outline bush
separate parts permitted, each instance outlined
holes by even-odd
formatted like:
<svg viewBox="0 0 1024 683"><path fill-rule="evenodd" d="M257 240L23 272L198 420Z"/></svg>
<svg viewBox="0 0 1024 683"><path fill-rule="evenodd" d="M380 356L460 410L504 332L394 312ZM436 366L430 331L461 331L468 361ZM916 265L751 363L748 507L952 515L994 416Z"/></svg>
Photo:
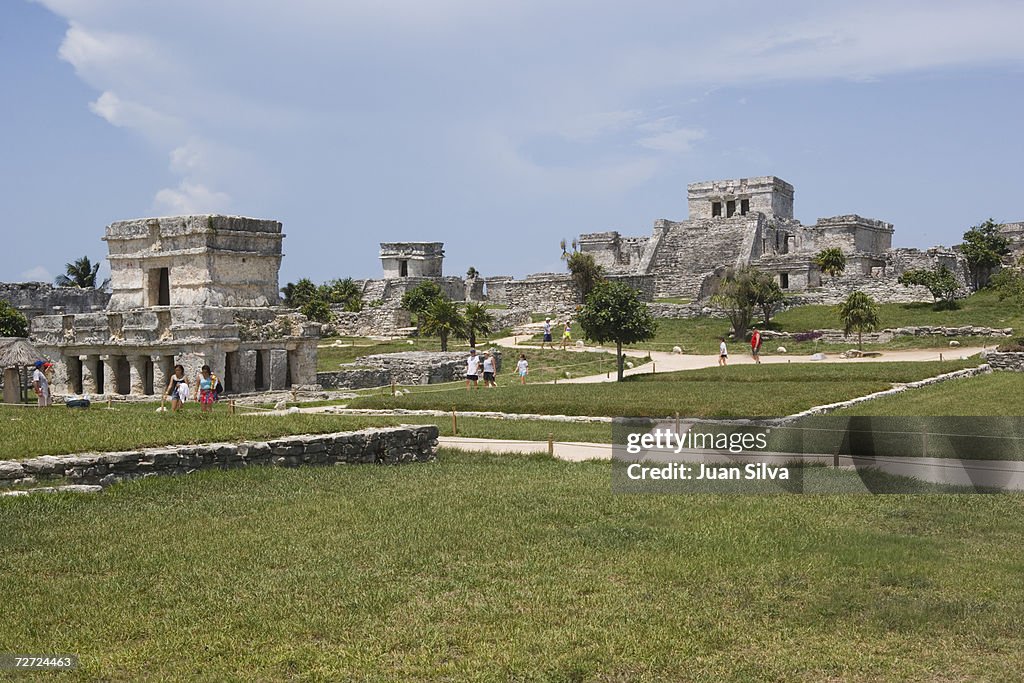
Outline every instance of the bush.
<svg viewBox="0 0 1024 683"><path fill-rule="evenodd" d="M805 332L797 333L792 335L792 339L797 342L801 342L812 341L822 337L824 333L815 331L811 331L809 332Z"/></svg>
<svg viewBox="0 0 1024 683"><path fill-rule="evenodd" d="M0 337L24 337L28 336L28 322L26 317L19 311L4 300L0 300Z"/></svg>

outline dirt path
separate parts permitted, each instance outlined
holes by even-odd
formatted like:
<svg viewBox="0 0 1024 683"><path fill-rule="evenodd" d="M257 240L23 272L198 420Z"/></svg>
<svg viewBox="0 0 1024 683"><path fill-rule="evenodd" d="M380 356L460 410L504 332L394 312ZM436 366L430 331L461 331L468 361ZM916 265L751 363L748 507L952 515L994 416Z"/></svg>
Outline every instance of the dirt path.
<svg viewBox="0 0 1024 683"><path fill-rule="evenodd" d="M844 359L837 354L825 354L825 360L812 360L809 355L762 355L762 364L813 363L867 363L876 362L929 361L967 357L980 353L984 349L980 347L963 347L954 349L946 348L900 350L886 351L876 358ZM675 354L666 352L629 349L624 353L631 358L646 358L649 352L652 362L625 369L625 375L644 374L716 367L718 363L718 355ZM506 337L492 341L495 345L512 348L531 349L544 353L536 343L517 343L517 337ZM558 381L560 383L590 383L614 381L615 375L599 374ZM751 365L755 363L748 353L737 353L729 357L729 365ZM614 348L602 347L573 347L565 349L577 352L613 352Z"/></svg>

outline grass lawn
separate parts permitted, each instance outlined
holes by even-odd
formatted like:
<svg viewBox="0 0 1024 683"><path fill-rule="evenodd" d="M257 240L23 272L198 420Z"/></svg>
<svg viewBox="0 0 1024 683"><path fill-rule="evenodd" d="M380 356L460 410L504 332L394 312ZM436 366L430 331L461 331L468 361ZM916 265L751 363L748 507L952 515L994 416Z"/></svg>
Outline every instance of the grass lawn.
<svg viewBox="0 0 1024 683"><path fill-rule="evenodd" d="M8 652L80 654L80 678L112 680L399 680L715 681L1017 680L1024 665L1024 562L1018 548L1024 529L1024 497L1018 495L808 496L612 495L607 463L566 464L538 457L443 454L439 463L399 467L257 468L135 481L94 496L52 495L0 500L0 589L6 596L0 639Z"/></svg>
<svg viewBox="0 0 1024 683"><path fill-rule="evenodd" d="M317 372L330 372L339 370L339 364L353 362L359 357L375 354L411 351L440 351L440 339L427 337L417 338L402 338L386 341L381 341L363 337L332 337L321 339L318 346ZM448 345L449 351L465 351L468 355L469 345L465 340L450 339ZM489 340L505 336L503 330L484 337L478 337L477 344L478 348L487 348ZM335 341L344 346L334 346Z"/></svg>
<svg viewBox="0 0 1024 683"><path fill-rule="evenodd" d="M640 375L621 383L536 385L467 392L462 388L430 393L414 393L399 397L368 395L347 402L350 407L387 408L449 408L549 414L660 417L679 414L691 417L776 417L791 414L813 406L852 398L888 388L895 382L905 382L928 377L978 363L974 360L937 362L762 365L748 365L671 373Z"/></svg>
<svg viewBox="0 0 1024 683"><path fill-rule="evenodd" d="M379 417L295 414L280 416L229 414L221 407L212 415L202 415L194 404L178 415L154 413L154 406L122 405L110 410L94 408L84 411L56 407L45 410L0 407L0 459L20 459L38 456L97 451L111 451L178 444L267 439L292 434L323 433L402 424L437 424L442 435L452 436L451 417L436 418L413 416ZM568 423L548 421L504 420L458 417L458 436L539 441L546 440L550 433L556 441L581 441L610 443L611 427L607 424Z"/></svg>
<svg viewBox="0 0 1024 683"><path fill-rule="evenodd" d="M938 416L951 415L974 416L1024 416L1024 377L1015 372L996 372L953 382L947 382L887 397L845 409L837 414L844 415L896 416Z"/></svg>
<svg viewBox="0 0 1024 683"><path fill-rule="evenodd" d="M1024 331L1024 308L1009 301L1000 302L996 294L990 291L980 291L961 301L959 308L954 310L936 311L931 303L879 304L879 315L883 328L924 325L954 327L970 325L1000 328L1011 327L1019 331ZM798 307L782 312L773 318L773 328L793 332L821 328L841 328L835 306L811 305Z"/></svg>

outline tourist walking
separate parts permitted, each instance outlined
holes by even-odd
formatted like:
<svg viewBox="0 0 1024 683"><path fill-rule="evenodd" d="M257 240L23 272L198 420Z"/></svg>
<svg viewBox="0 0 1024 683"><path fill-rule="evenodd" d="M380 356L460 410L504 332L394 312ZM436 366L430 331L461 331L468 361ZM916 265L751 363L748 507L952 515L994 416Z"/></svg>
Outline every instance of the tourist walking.
<svg viewBox="0 0 1024 683"><path fill-rule="evenodd" d="M528 372L528 362L525 354L521 354L519 359L517 363L517 370L520 380L521 385L525 385L526 379Z"/></svg>
<svg viewBox="0 0 1024 683"><path fill-rule="evenodd" d="M726 366L728 358L728 351L725 339L724 337L720 338L719 357L719 366Z"/></svg>
<svg viewBox="0 0 1024 683"><path fill-rule="evenodd" d="M34 364L34 370L32 374L32 381L33 389L37 397L37 403L38 407L46 407L50 406L52 402L49 383L43 371L44 361L38 359Z"/></svg>
<svg viewBox="0 0 1024 683"><path fill-rule="evenodd" d="M572 341L571 330L571 326L572 322L571 319L567 319L565 323L564 328L561 345L561 349L564 350L566 346L566 344Z"/></svg>
<svg viewBox="0 0 1024 683"><path fill-rule="evenodd" d="M493 388L496 387L496 361L494 357L491 353L485 353L484 355L482 364L485 386Z"/></svg>
<svg viewBox="0 0 1024 683"><path fill-rule="evenodd" d="M201 407L201 412L211 412L215 397L216 378L212 374L210 366L203 364L200 374L197 378L198 399Z"/></svg>
<svg viewBox="0 0 1024 683"><path fill-rule="evenodd" d="M550 318L546 318L544 323L543 334L543 339L541 347L542 349L545 348L545 344L551 344L551 348L553 348L553 345L551 329L552 327Z"/></svg>
<svg viewBox="0 0 1024 683"><path fill-rule="evenodd" d="M756 364L760 364L760 351L762 343L762 337L760 332L754 327L751 338L751 351L753 359Z"/></svg>
<svg viewBox="0 0 1024 683"><path fill-rule="evenodd" d="M475 348L470 350L470 354L467 359L466 378L466 390L470 389L471 382L474 389L478 388L478 379L480 368L481 360Z"/></svg>
<svg viewBox="0 0 1024 683"><path fill-rule="evenodd" d="M189 387L185 377L185 371L183 365L178 364L174 366L172 375L165 390L161 405L167 397L171 397L172 412L177 412L188 399L189 395Z"/></svg>

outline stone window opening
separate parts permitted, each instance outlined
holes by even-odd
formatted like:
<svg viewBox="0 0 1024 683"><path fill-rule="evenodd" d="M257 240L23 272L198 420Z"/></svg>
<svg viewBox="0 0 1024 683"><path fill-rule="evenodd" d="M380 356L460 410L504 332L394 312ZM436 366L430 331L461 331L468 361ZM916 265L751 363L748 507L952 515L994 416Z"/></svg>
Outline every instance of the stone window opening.
<svg viewBox="0 0 1024 683"><path fill-rule="evenodd" d="M712 217L721 217L722 213L722 202L712 202L712 214L711 212Z"/></svg>
<svg viewBox="0 0 1024 683"><path fill-rule="evenodd" d="M257 350L255 357L255 370L254 387L257 391L265 389L265 376L263 358L264 352L261 350Z"/></svg>
<svg viewBox="0 0 1024 683"><path fill-rule="evenodd" d="M148 271L148 284L147 299L149 307L158 306L170 306L169 279L169 268L153 268Z"/></svg>
<svg viewBox="0 0 1024 683"><path fill-rule="evenodd" d="M399 277L408 277L408 260L399 260Z"/></svg>
<svg viewBox="0 0 1024 683"><path fill-rule="evenodd" d="M730 217L730 218L734 216L736 211L736 200L729 200L726 204L726 217Z"/></svg>
<svg viewBox="0 0 1024 683"><path fill-rule="evenodd" d="M740 214L745 216L749 211L749 199L742 199L740 202Z"/></svg>
<svg viewBox="0 0 1024 683"><path fill-rule="evenodd" d="M789 280L788 273L779 273L779 284L781 289L789 289Z"/></svg>

